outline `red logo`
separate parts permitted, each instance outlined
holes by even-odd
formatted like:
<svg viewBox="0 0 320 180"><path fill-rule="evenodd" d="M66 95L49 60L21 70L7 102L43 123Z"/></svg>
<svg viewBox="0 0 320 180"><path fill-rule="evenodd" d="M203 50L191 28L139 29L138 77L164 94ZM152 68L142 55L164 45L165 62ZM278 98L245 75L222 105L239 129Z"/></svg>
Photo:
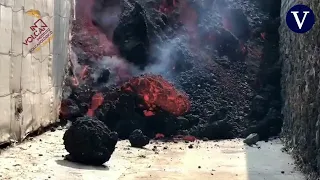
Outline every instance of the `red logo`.
<svg viewBox="0 0 320 180"><path fill-rule="evenodd" d="M29 28L31 29L33 33L27 38L25 40L23 43L23 44L28 45L34 41L34 40L38 41L42 41L41 40L45 35L49 33L52 34L51 30L49 28L45 22L41 19L39 19Z"/></svg>
<svg viewBox="0 0 320 180"><path fill-rule="evenodd" d="M38 51L41 46L41 44L43 45L47 43L49 42L52 37L53 32L52 32L48 26L42 19L38 19L30 28L32 30L32 34L27 38L24 40L23 44L27 46L31 43L36 42L36 44L35 46L31 48L30 52L31 52L37 49ZM45 42L47 42L46 43L42 43Z"/></svg>

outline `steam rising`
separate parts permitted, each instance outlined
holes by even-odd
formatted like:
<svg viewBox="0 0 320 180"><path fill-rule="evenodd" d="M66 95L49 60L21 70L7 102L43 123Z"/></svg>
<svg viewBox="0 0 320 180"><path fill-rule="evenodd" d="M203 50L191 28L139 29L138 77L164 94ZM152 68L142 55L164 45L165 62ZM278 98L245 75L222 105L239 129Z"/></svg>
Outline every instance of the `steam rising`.
<svg viewBox="0 0 320 180"><path fill-rule="evenodd" d="M173 66L179 59L180 58L176 58L177 54L177 48L179 48L181 44L186 43L184 39L183 40L184 36L181 35L180 37L176 37L173 39L163 43L159 45L155 45L151 51L157 58L158 56L158 62L156 62L156 64L151 65L147 67L144 73L151 73L161 75L165 75L169 72L174 68Z"/></svg>
<svg viewBox="0 0 320 180"><path fill-rule="evenodd" d="M201 12L196 8L205 5L200 5L201 2L192 2L185 0L181 0L179 9L180 19L186 29L181 29L177 35L169 40L156 43L157 44L152 44L150 51L153 56L148 58L156 58L155 63L148 66L143 71L119 56L106 56L95 59L92 67L94 70L91 74L92 79L96 81L104 70L108 69L110 73L109 80L107 85L119 82L131 76L147 73L162 75L170 78L170 71L175 67L173 66L182 60L179 53L180 49L191 45L195 45L200 47L201 43L198 37L202 37L205 30L201 31L204 29L214 29L214 24L216 24L217 15L213 18L207 18L212 15L213 8L222 8L220 3L216 3L216 7L214 7L213 3L208 3L204 11L203 7ZM81 18L85 17L86 21L91 18L94 25L98 26L101 32L97 37L105 35L110 41L112 38L114 29L116 28L119 23L119 19L121 12L120 0L77 0L78 11L77 12L77 18ZM71 60L73 67L74 74L78 75L81 68L77 60L77 56L73 51L71 54ZM197 24L205 24L206 28L201 27ZM84 26L81 28L89 28ZM92 9L92 13L87 13L91 11ZM203 29L199 30L200 27ZM82 11L79 10L80 7Z"/></svg>
<svg viewBox="0 0 320 180"><path fill-rule="evenodd" d="M107 0L109 1L103 0L95 0L95 1L92 8L92 20L94 24L98 26L102 30L104 34L106 34L109 39L112 39L113 32L119 22L119 17L121 13L120 1L118 0Z"/></svg>

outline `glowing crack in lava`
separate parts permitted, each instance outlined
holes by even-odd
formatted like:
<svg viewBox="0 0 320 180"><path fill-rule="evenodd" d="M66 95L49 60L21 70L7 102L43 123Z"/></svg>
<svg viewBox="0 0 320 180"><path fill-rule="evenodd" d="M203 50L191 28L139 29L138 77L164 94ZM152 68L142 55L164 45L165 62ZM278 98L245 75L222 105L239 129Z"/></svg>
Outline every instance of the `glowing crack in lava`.
<svg viewBox="0 0 320 180"><path fill-rule="evenodd" d="M132 78L121 87L123 91L136 93L138 95L143 98L146 105L146 109L144 112L145 116L152 116L155 110L155 108L159 108L166 111L171 113L174 115L178 116L182 115L190 110L190 102L188 96L183 93L176 90L172 84L167 81L161 76L148 74L149 75L144 75L137 77Z"/></svg>
<svg viewBox="0 0 320 180"><path fill-rule="evenodd" d="M92 98L91 105L87 112L87 115L91 117L94 116L94 113L97 108L103 103L104 99L103 94L99 92L95 94L94 94Z"/></svg>
<svg viewBox="0 0 320 180"><path fill-rule="evenodd" d="M178 4L177 0L163 0L162 3L161 5L160 3L159 11L166 14L169 13L170 13L176 8Z"/></svg>

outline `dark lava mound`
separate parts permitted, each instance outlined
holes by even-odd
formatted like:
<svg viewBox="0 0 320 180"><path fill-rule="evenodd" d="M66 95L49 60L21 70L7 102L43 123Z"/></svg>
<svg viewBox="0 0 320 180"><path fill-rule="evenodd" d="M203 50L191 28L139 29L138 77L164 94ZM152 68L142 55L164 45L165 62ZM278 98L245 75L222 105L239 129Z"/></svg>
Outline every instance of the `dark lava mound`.
<svg viewBox="0 0 320 180"><path fill-rule="evenodd" d="M64 142L65 148L70 154L68 155L68 159L73 161L85 164L97 165L101 165L109 160L111 156L115 149L118 140L118 136L116 132L111 132L106 125L102 122L96 119L85 116L86 117L81 117L77 119L65 133L63 138Z"/></svg>
<svg viewBox="0 0 320 180"><path fill-rule="evenodd" d="M280 79L281 66L278 59L278 38L277 29L279 25L276 15L261 11L259 0L219 0L215 1L205 0L153 0L149 1L135 0L125 0L120 3L102 3L101 7L92 10L94 19L87 18L91 24L82 24L82 18L74 23L80 25L73 29L73 50L76 54L78 63L74 63L70 79L79 78L79 83L71 83L64 88L68 95L64 98L61 109L61 118L73 121L78 117L86 115L96 117L107 125L112 131L116 131L120 138L128 138L134 130L139 129L147 136L151 138L160 133L167 137L171 137L176 135L195 136L199 138L220 139L243 137L251 133L258 133L260 137L264 139L276 135L280 132L282 124L281 110ZM112 21L106 17L102 18L104 9L113 9L118 20L116 24L109 25ZM134 73L133 69L139 69L139 73ZM91 69L84 73L81 69ZM105 58L112 55L117 58ZM132 139L137 136L133 133ZM81 66L76 68L74 64ZM94 41L93 37L99 38ZM78 16L82 15L80 10Z"/></svg>

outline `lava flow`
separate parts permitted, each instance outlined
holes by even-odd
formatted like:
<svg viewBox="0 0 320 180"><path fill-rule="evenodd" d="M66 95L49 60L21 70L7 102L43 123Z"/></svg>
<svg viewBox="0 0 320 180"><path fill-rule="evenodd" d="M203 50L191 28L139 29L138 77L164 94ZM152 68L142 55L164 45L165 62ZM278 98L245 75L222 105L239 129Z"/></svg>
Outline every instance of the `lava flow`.
<svg viewBox="0 0 320 180"><path fill-rule="evenodd" d="M94 113L97 108L103 103L104 99L103 94L99 92L100 93L97 93L93 95L90 108L88 110L87 115L91 117L94 116Z"/></svg>
<svg viewBox="0 0 320 180"><path fill-rule="evenodd" d="M183 115L185 113L189 111L190 107L190 101L186 95L176 90L172 84L171 84L160 76L154 75L144 75L139 77L135 77L131 79L126 83L122 86L122 90L129 92L137 93L141 98L143 98L146 105L146 109L144 112L146 116L150 116L154 112L155 108L160 108L177 116Z"/></svg>

